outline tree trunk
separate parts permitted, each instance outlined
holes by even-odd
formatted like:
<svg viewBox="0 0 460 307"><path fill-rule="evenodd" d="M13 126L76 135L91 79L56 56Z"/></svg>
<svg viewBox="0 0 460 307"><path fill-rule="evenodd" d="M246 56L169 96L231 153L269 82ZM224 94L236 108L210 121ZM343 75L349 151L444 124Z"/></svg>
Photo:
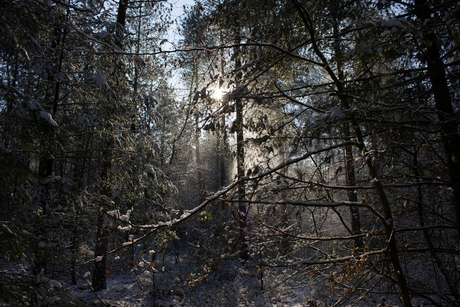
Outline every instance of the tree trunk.
<svg viewBox="0 0 460 307"><path fill-rule="evenodd" d="M219 143L219 169L220 187L224 186L227 178L226 171L226 161L227 141L226 121L226 117L225 119L226 114L223 114L221 118L221 124L222 128L220 132Z"/></svg>
<svg viewBox="0 0 460 307"><path fill-rule="evenodd" d="M237 97L235 101L236 120L235 124L236 128L237 154L236 152L237 160L237 177L239 178L243 176L245 171L244 160L244 145L243 104L242 98ZM243 203L239 203L238 208L239 230L240 254L240 258L243 260L249 260L248 244L246 236L247 224L247 206ZM240 77L241 60L238 54L236 55L235 64L237 90L239 85ZM241 200L245 198L245 185L242 181L238 186L238 199ZM236 54L240 51L236 46Z"/></svg>
<svg viewBox="0 0 460 307"><path fill-rule="evenodd" d="M201 162L200 141L200 137L199 120L199 116L197 112L195 115L195 155L196 159L197 177L197 181L198 189L199 193L204 187L203 184L201 168Z"/></svg>
<svg viewBox="0 0 460 307"><path fill-rule="evenodd" d="M244 148L243 125L243 107L241 99L237 97L236 106L236 114L237 136L237 174L238 178L244 175ZM246 236L247 226L247 206L243 203L239 203L238 208L239 227L240 255L241 260L249 260L248 244ZM245 185L242 181L238 186L238 199L241 200L245 198Z"/></svg>
<svg viewBox="0 0 460 307"><path fill-rule="evenodd" d="M55 53L58 49L58 46L65 44L66 30L60 27L56 27L54 31L54 35L53 40L51 44L51 49L53 52L55 57L56 63L53 64L53 68L52 73L48 77L48 81L50 85L54 83L54 89L48 88L46 92L46 100L52 102L52 107L48 106L51 108L52 114L54 116L56 116L60 93L59 91L60 87L60 82L54 77L61 72L64 55L64 48L61 49L59 55ZM45 152L42 156L39 162L39 175L42 179L52 175L53 171L53 158L52 160L53 152L52 145L54 142L55 137L54 132L54 128L51 128L49 140L44 141L50 144L49 146L44 146L46 147Z"/></svg>
<svg viewBox="0 0 460 307"><path fill-rule="evenodd" d="M97 228L95 252L95 257L102 257L99 262L95 260L92 285L95 291L98 291L106 288L106 266L109 234L109 230L104 222L105 220L104 204L100 204L103 208L99 214ZM108 117L107 121L108 137L105 141L103 151L101 177L101 182L102 188L101 195L106 196L109 200L111 197L111 178L113 151L114 147L113 132L111 128L110 120ZM118 6L117 17L116 44L121 50L123 47L124 28L126 24L126 16L129 0L120 0ZM122 66L118 61L114 69L114 73L116 80L116 84L118 84L118 72L122 71Z"/></svg>
<svg viewBox="0 0 460 307"><path fill-rule="evenodd" d="M105 223L105 212L101 211L98 216L97 231L97 236L95 250L95 258L92 282L92 286L94 291L98 291L106 289L106 279L107 259L107 255L109 236L109 231Z"/></svg>
<svg viewBox="0 0 460 307"><path fill-rule="evenodd" d="M103 199L100 204L101 210L98 217L95 252L95 257L102 257L102 261L96 261L94 266L93 281L93 287L95 291L98 291L106 288L106 261L108 246L108 241L109 231L105 223L105 207L106 203ZM111 173L112 165L112 160L113 154L112 149L114 145L112 140L108 139L106 142L102 160L101 181L102 188L101 195L111 199L111 186L110 182L112 177Z"/></svg>
<svg viewBox="0 0 460 307"><path fill-rule="evenodd" d="M71 284L76 286L77 282L77 266L76 266L78 251L78 234L77 217L74 222L75 223L73 236L72 240L71 255Z"/></svg>
<svg viewBox="0 0 460 307"><path fill-rule="evenodd" d="M333 8L332 11L333 35L335 36L334 43L334 57L336 61L337 67L338 78L341 83L344 83L343 62L343 56L340 39L341 39L338 23L337 8ZM346 182L347 186L355 186L356 182L355 178L354 161L352 146L350 145L345 147L345 160ZM361 231L359 208L354 206L350 206L351 228L353 235L358 235ZM358 198L356 192L351 189L348 193L349 202L357 202ZM343 126L343 131L347 136L347 140L352 140L349 136L351 133L349 123L345 123ZM355 247L362 247L363 243L361 238L355 238ZM337 2L333 3L337 5Z"/></svg>
<svg viewBox="0 0 460 307"><path fill-rule="evenodd" d="M388 249L391 261L396 277L397 283L400 289L404 307L412 307L409 289L406 278L402 269L397 248L396 237L394 231L391 207L382 184L379 179L377 170L372 163L372 159L367 159L366 164L369 171L373 179L373 184L376 190L382 206L384 215L386 220L382 221L385 228L385 231L388 242ZM328 61L317 45L316 37L314 28L308 12L297 0L291 0L295 6L309 34L308 40L311 40L311 47L322 63L324 68L334 82L341 101L342 107L347 110L350 108L343 84L337 77L330 66ZM366 147L362 131L354 115L350 113L350 118L354 132L360 145L359 149L364 152L369 151Z"/></svg>
<svg viewBox="0 0 460 307"><path fill-rule="evenodd" d="M126 15L129 2L129 0L119 0L119 3L117 13L117 18L116 39L116 45L122 49L123 45L122 43L124 35L124 33L126 22Z"/></svg>
<svg viewBox="0 0 460 307"><path fill-rule="evenodd" d="M221 121L220 125L221 129L219 132L220 136L218 140L219 142L219 164L220 186L223 187L227 178L226 169L226 165L225 161L226 161L227 141L227 137L226 118L228 106L228 100L223 100L222 112ZM225 51L221 50L220 73L222 75L224 75L224 52ZM220 36L221 43L223 43L222 32Z"/></svg>
<svg viewBox="0 0 460 307"><path fill-rule="evenodd" d="M451 185L454 191L454 199L457 227L460 236L460 138L458 132L458 125L454 113L444 65L440 55L440 48L433 28L428 31L420 31L422 34L424 47L423 58L426 62L437 110L438 111L439 125L441 129L441 138L444 148L446 161L448 169ZM415 13L418 19L423 23L427 20L427 25L430 25L431 14L431 10L426 0L415 0Z"/></svg>

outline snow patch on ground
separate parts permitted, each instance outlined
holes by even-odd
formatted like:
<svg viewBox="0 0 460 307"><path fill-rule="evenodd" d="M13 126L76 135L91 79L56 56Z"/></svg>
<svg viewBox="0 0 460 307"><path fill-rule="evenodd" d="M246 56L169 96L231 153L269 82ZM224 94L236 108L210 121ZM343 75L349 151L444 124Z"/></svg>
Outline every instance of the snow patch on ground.
<svg viewBox="0 0 460 307"><path fill-rule="evenodd" d="M128 274L127 275L119 274L114 276L110 276L107 280L107 289L97 292L97 294L104 303L116 306L126 306L139 307L148 305L148 292L147 294L141 289L137 287L132 275ZM82 280L77 286L74 286L72 291L75 297L81 301L86 306L101 306L102 304L96 296L91 290L87 282Z"/></svg>

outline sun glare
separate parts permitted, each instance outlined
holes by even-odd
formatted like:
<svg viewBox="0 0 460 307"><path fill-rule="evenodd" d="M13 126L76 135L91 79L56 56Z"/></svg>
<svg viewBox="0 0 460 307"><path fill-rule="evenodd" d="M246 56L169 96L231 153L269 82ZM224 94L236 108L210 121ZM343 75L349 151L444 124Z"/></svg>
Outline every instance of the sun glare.
<svg viewBox="0 0 460 307"><path fill-rule="evenodd" d="M224 93L221 88L218 88L214 89L214 90L212 94L212 98L216 100L221 100L223 97Z"/></svg>

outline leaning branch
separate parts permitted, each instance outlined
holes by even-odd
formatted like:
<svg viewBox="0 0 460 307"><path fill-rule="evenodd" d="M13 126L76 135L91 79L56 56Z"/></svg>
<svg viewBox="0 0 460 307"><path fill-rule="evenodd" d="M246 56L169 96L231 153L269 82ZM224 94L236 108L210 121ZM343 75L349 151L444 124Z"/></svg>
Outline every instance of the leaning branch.
<svg viewBox="0 0 460 307"><path fill-rule="evenodd" d="M147 234L128 242L123 243L122 247L115 249L107 254L111 254L128 246L138 243L162 228L169 228L179 224L190 218L192 216L198 213L215 200L223 200L225 195L242 182L249 181L259 180L277 171L290 165L306 159L313 155L326 151L341 147L350 145L359 146L359 143L352 141L348 141L342 143L336 144L313 151L308 152L301 156L296 158L291 158L275 167L252 177L248 176L241 177L229 185L214 193L209 195L201 204L190 210L184 210L183 214L178 218L169 221L156 223L157 224L136 225L128 221L128 223L131 227L146 230L150 230ZM347 205L354 205L365 206L378 216L380 216L378 212L370 206L359 203L350 203ZM294 201L286 200L283 202L294 204ZM325 202L322 206L327 206ZM301 205L300 201L297 205ZM334 204L331 206L339 206ZM282 201L277 203L282 204ZM321 205L319 202L317 205ZM93 259L88 262L95 260ZM313 202L311 204L313 207Z"/></svg>

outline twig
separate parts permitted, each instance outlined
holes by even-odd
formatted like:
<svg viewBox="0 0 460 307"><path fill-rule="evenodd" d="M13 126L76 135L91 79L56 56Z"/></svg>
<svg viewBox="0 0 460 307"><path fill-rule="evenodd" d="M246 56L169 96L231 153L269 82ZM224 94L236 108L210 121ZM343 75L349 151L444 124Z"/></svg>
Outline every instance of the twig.
<svg viewBox="0 0 460 307"><path fill-rule="evenodd" d="M96 292L87 278L85 278L83 279L87 282L90 289L97 298L102 304L105 307L110 307L111 305L106 304L100 297Z"/></svg>

